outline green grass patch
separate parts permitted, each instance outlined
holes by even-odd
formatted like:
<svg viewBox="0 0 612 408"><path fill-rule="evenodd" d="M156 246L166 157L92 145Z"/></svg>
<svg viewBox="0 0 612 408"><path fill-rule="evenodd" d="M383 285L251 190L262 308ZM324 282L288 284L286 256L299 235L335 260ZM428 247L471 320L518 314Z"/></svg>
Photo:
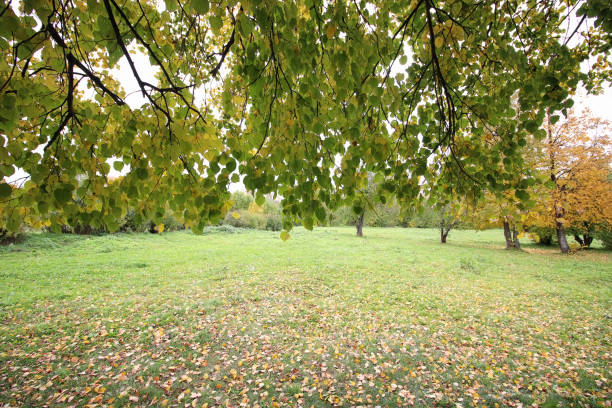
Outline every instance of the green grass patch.
<svg viewBox="0 0 612 408"><path fill-rule="evenodd" d="M522 252L505 251L502 231L452 231L447 244L440 244L438 230L366 228L364 239L355 237L353 228L296 229L285 243L273 232L210 228L200 237L187 232L152 234L121 234L90 237L33 233L24 243L0 248L0 406L78 406L87 405L140 406L255 406L463 406L596 406L603 406L612 394L610 380L612 309L612 253L597 248L564 257L555 250L526 243Z"/></svg>

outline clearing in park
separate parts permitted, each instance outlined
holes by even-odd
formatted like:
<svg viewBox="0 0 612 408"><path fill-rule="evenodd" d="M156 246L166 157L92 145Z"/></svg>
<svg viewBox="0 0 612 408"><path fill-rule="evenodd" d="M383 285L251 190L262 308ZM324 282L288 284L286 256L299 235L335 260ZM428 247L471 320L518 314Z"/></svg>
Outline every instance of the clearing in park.
<svg viewBox="0 0 612 408"><path fill-rule="evenodd" d="M289 241L283 243L277 233L213 227L200 237L183 231L158 235L125 234L85 237L34 233L25 243L0 248L0 407L140 406L247 407L312 406L584 407L609 406L612 393L610 380L612 308L612 253L596 249L565 256L529 244L519 253L504 251L499 231L455 231L452 242L441 247L437 230L399 229L370 229L365 239L356 239L352 228L321 228L311 232L298 228Z"/></svg>

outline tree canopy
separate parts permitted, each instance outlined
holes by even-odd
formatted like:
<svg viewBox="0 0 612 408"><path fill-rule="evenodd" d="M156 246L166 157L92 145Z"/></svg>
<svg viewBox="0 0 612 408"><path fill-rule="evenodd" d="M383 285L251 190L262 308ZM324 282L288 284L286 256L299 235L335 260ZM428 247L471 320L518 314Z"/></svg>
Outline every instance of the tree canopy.
<svg viewBox="0 0 612 408"><path fill-rule="evenodd" d="M513 0L466 0L296 1L120 0L5 0L0 5L0 176L7 180L20 168L27 176L13 186L0 182L0 216L5 228L13 229L16 219L26 217L55 226L77 223L104 224L113 230L114 220L130 207L143 216L161 216L169 205L195 232L230 209L228 185L241 179L261 205L265 194L281 195L286 231L299 219L307 228L326 220L326 208L333 209L355 199L371 171L384 176L379 195L394 195L403 206L418 197L421 178L435 177L449 194L477 194L485 187L500 191L515 181L522 165L521 150L529 135L546 136L540 128L546 112L564 112L572 106L571 94L581 82L595 90L609 75L610 19L602 2ZM126 61L145 103L137 107L127 104L128 95L114 73L121 58ZM157 80L148 82L134 55L147 55ZM125 174L118 183L109 183L110 167ZM592 64L587 74L579 69L584 60Z"/></svg>

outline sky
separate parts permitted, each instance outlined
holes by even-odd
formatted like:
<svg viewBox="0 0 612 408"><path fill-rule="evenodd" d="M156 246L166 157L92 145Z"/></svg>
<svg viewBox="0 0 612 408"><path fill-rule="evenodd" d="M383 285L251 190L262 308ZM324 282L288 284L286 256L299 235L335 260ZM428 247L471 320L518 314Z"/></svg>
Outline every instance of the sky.
<svg viewBox="0 0 612 408"><path fill-rule="evenodd" d="M577 108L583 109L585 107L590 109L594 115L612 122L612 87L607 87L601 95L587 95L585 91L579 92L574 99Z"/></svg>

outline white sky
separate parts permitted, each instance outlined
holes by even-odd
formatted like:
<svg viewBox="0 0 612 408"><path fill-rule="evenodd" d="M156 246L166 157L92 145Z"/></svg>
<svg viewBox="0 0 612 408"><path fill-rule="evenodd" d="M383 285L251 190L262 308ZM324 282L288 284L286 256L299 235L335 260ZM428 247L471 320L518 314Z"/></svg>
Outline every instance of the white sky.
<svg viewBox="0 0 612 408"><path fill-rule="evenodd" d="M601 95L587 95L585 91L580 92L574 97L575 105L576 107L581 109L587 107L592 111L594 115L601 118L612 122L612 87L607 87Z"/></svg>

